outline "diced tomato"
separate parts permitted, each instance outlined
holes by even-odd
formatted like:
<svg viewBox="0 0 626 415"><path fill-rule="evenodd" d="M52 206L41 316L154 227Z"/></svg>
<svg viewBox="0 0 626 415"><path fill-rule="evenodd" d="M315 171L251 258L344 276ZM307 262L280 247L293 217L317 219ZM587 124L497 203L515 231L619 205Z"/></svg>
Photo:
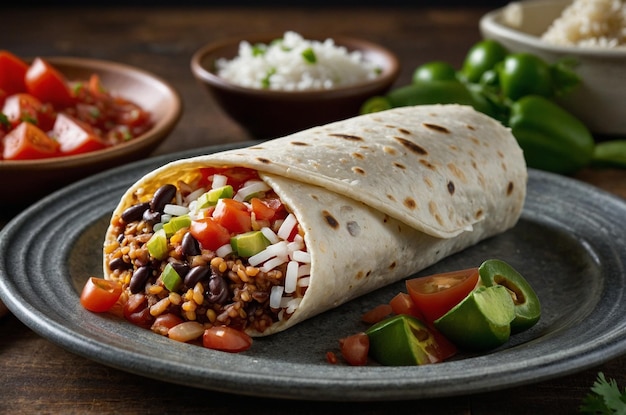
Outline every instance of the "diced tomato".
<svg viewBox="0 0 626 415"><path fill-rule="evenodd" d="M400 292L390 300L389 304L391 307L394 314L403 314L410 315L417 318L422 321L425 321L424 317L421 312L415 304L408 293Z"/></svg>
<svg viewBox="0 0 626 415"><path fill-rule="evenodd" d="M362 366L367 364L369 349L369 338L367 334L362 332L340 339L339 342L342 356L351 366Z"/></svg>
<svg viewBox="0 0 626 415"><path fill-rule="evenodd" d="M207 218L203 218L192 221L190 228L191 235L200 243L203 248L211 250L216 250L221 246L230 242L230 231L209 217Z"/></svg>
<svg viewBox="0 0 626 415"><path fill-rule="evenodd" d="M205 330L202 340L203 340L203 346L210 349L234 353L245 351L251 347L253 341L251 337L244 332L227 326L213 326L210 328Z"/></svg>
<svg viewBox="0 0 626 415"><path fill-rule="evenodd" d="M212 216L215 221L227 229L232 233L237 234L244 233L252 230L251 216L246 204L232 199L219 199Z"/></svg>
<svg viewBox="0 0 626 415"><path fill-rule="evenodd" d="M362 315L361 320L366 323L370 324L374 324L381 321L390 315L393 311L392 307L388 304L380 304Z"/></svg>
<svg viewBox="0 0 626 415"><path fill-rule="evenodd" d="M27 91L43 102L51 102L55 107L62 108L72 106L75 102L67 80L63 75L42 58L36 58L29 67L25 76L25 80Z"/></svg>
<svg viewBox="0 0 626 415"><path fill-rule="evenodd" d="M81 305L88 310L95 312L105 312L111 309L118 300L122 292L122 286L118 282L101 278L90 277L83 288L80 298Z"/></svg>
<svg viewBox="0 0 626 415"><path fill-rule="evenodd" d="M410 279L406 281L406 285L408 293L429 324L443 315L467 296L476 286L479 279L478 268L471 268L469 269L455 271L417 278Z"/></svg>
<svg viewBox="0 0 626 415"><path fill-rule="evenodd" d="M105 148L108 145L96 134L91 126L61 112L57 117L51 135L60 143L60 152L65 155L73 155L80 154Z"/></svg>
<svg viewBox="0 0 626 415"><path fill-rule="evenodd" d="M126 101L118 101L116 107L116 115L115 120L118 124L127 126L132 129L136 128L140 126L147 125L150 118L150 114L138 105L134 103Z"/></svg>
<svg viewBox="0 0 626 415"><path fill-rule="evenodd" d="M254 213L257 220L270 220L274 218L278 212L283 208L282 203L278 198L266 199L262 200L258 198L253 198L250 200L252 211Z"/></svg>
<svg viewBox="0 0 626 415"><path fill-rule="evenodd" d="M23 121L27 121L36 125L45 132L50 131L53 127L56 115L53 108L50 104L44 104L34 96L26 93L17 93L7 97L2 107L2 111L7 117L9 121L14 127Z"/></svg>
<svg viewBox="0 0 626 415"><path fill-rule="evenodd" d="M7 95L11 95L17 93L26 92L25 76L28 69L28 64L15 55L5 50L0 50L0 89L4 90Z"/></svg>
<svg viewBox="0 0 626 415"><path fill-rule="evenodd" d="M58 155L59 147L59 143L48 136L48 135L35 125L28 122L22 122L14 129L9 132L3 139L3 158L7 160L22 160L39 159Z"/></svg>

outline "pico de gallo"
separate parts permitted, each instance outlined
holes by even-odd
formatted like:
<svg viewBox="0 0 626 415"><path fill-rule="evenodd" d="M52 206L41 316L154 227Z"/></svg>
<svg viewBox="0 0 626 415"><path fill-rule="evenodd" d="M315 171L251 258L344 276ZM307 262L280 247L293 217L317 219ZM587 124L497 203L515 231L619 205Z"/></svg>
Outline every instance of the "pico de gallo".
<svg viewBox="0 0 626 415"><path fill-rule="evenodd" d="M512 335L527 330L538 322L541 312L540 302L533 288L513 267L501 260L491 259L485 261L478 267L410 279L405 282L407 292L400 292L387 303L375 307L362 316L362 321L370 325L368 329L340 339L339 343L340 353L346 363L355 366L367 365L371 359L382 365L393 366L421 365L442 362L456 355L459 350L482 352L504 345ZM330 350L326 356L328 362L334 364L338 363L337 355Z"/></svg>
<svg viewBox="0 0 626 415"><path fill-rule="evenodd" d="M80 154L106 148L134 139L149 130L153 124L150 113L134 102L110 93L102 83L98 74L92 74L87 80L69 80L46 60L38 56L30 64L6 50L0 50L0 160L28 160Z"/></svg>
<svg viewBox="0 0 626 415"><path fill-rule="evenodd" d="M311 259L304 240L304 233L294 215L271 188L250 168L200 168L192 181L164 184L155 191L150 200L136 203L111 219L111 226L117 238L105 242L105 261L110 271L108 279L89 277L81 296L81 303L86 309L96 312L113 312L133 323L178 341L199 343L208 348L232 352L247 351L253 341L245 331L249 329L262 333L275 322L288 318L295 312L308 286Z"/></svg>

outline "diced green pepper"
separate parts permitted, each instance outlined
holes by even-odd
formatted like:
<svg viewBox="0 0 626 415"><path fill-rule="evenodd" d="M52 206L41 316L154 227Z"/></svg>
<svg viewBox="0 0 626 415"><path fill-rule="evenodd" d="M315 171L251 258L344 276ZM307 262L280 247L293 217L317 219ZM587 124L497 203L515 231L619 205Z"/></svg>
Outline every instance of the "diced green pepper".
<svg viewBox="0 0 626 415"><path fill-rule="evenodd" d="M588 165L592 157L595 143L593 137L587 127L578 119L570 113L549 99L539 96L530 95L522 98L514 103L511 108L511 115L508 123L513 133L524 153L527 165L530 167L562 174L570 174Z"/></svg>
<svg viewBox="0 0 626 415"><path fill-rule="evenodd" d="M197 200L197 205L199 209L201 209L216 205L218 200L226 198L232 198L234 191L231 185L227 185L214 189L212 189L205 193L200 196Z"/></svg>
<svg viewBox="0 0 626 415"><path fill-rule="evenodd" d="M265 237L261 231L251 231L232 237L230 241L231 246L238 255L242 257L250 257L262 251L272 243Z"/></svg>
<svg viewBox="0 0 626 415"><path fill-rule="evenodd" d="M369 355L382 365L393 366L403 366L427 364L438 361L438 346L435 338L426 325L419 320L411 316L401 314L389 318L375 324L366 331L370 341Z"/></svg>
<svg viewBox="0 0 626 415"><path fill-rule="evenodd" d="M168 242L165 230L161 228L155 232L151 237L146 244L148 250L151 256L158 260L162 260L166 258L169 252L168 249Z"/></svg>
<svg viewBox="0 0 626 415"><path fill-rule="evenodd" d="M191 226L191 220L189 215L183 215L177 216L172 218L169 222L163 224L163 229L165 230L167 237L171 237L174 234L179 230Z"/></svg>
<svg viewBox="0 0 626 415"><path fill-rule="evenodd" d="M507 342L511 331L510 324L515 317L514 302L505 287L498 285L489 287L479 287L443 316L434 322L434 326L446 337L459 347L465 349L475 351L484 351L498 347Z"/></svg>
<svg viewBox="0 0 626 415"><path fill-rule="evenodd" d="M540 318L541 312L541 306L538 298L532 287L524 277L506 262L495 259L491 259L482 263L479 269L479 274L482 284L488 287L500 285L506 288L511 296L514 304L515 317L511 324L511 333L514 334L525 330L535 325Z"/></svg>
<svg viewBox="0 0 626 415"><path fill-rule="evenodd" d="M171 264L168 263L164 269L161 275L161 279L165 287L170 291L177 291L182 284L182 280L180 276Z"/></svg>

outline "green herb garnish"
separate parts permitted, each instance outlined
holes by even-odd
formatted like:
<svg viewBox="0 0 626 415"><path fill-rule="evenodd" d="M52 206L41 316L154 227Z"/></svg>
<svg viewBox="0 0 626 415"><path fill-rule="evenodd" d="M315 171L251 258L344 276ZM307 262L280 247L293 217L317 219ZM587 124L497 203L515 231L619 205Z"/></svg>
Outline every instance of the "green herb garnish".
<svg viewBox="0 0 626 415"><path fill-rule="evenodd" d="M612 379L607 380L602 372L599 372L597 379L591 388L591 392L584 399L580 409L580 414L593 415L605 415L626 414L626 390L620 391L616 381Z"/></svg>
<svg viewBox="0 0 626 415"><path fill-rule="evenodd" d="M263 89L268 89L270 86L270 77L276 73L276 69L274 68L270 68L272 69L269 69L265 76L261 81L261 85Z"/></svg>
<svg viewBox="0 0 626 415"><path fill-rule="evenodd" d="M252 55L256 57L257 56L262 56L266 53L267 47L267 45L260 43L259 44L253 45L251 49L252 51Z"/></svg>
<svg viewBox="0 0 626 415"><path fill-rule="evenodd" d="M301 54L304 59L307 63L312 64L316 63L317 60L316 55L312 48L306 48Z"/></svg>

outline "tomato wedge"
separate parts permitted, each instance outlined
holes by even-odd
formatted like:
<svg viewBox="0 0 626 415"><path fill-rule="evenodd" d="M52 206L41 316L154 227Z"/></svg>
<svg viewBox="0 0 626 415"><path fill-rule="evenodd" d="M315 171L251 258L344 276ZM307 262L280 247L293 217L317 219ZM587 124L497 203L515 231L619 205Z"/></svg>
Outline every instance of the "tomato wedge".
<svg viewBox="0 0 626 415"><path fill-rule="evenodd" d="M203 218L192 221L190 228L190 233L201 245L204 249L216 250L221 246L230 243L230 232L224 227L210 218Z"/></svg>
<svg viewBox="0 0 626 415"><path fill-rule="evenodd" d="M427 323L431 324L465 298L477 285L479 278L478 268L469 268L471 269L460 270L407 280L406 287L409 295L417 307L422 313Z"/></svg>
<svg viewBox="0 0 626 415"><path fill-rule="evenodd" d="M419 319L423 321L425 320L421 312L417 307L413 301L409 294L400 292L390 300L389 304L394 314L403 314L410 315Z"/></svg>
<svg viewBox="0 0 626 415"><path fill-rule="evenodd" d="M22 160L39 159L58 155L59 144L39 128L28 122L22 122L14 129L9 132L3 139L3 159L8 160Z"/></svg>
<svg viewBox="0 0 626 415"><path fill-rule="evenodd" d="M22 92L26 92L25 75L28 69L28 64L15 55L5 50L0 50L0 88L8 95Z"/></svg>
<svg viewBox="0 0 626 415"><path fill-rule="evenodd" d="M106 143L98 137L91 126L72 117L63 113L59 113L57 117L51 134L59 143L61 152L65 155L74 155L102 149L107 147Z"/></svg>
<svg viewBox="0 0 626 415"><path fill-rule="evenodd" d="M95 312L105 312L111 309L118 300L122 292L122 287L118 282L95 277L90 277L83 288L80 298L81 305L88 310Z"/></svg>
<svg viewBox="0 0 626 415"><path fill-rule="evenodd" d="M226 326L214 326L205 330L202 338L203 346L210 349L223 351L233 353L241 352L250 348L252 344L252 338L242 331Z"/></svg>
<svg viewBox="0 0 626 415"><path fill-rule="evenodd" d="M76 102L70 90L68 80L58 71L42 58L35 58L25 74L25 80L27 91L38 99L43 102L50 102L56 107L63 108L71 106Z"/></svg>
<svg viewBox="0 0 626 415"><path fill-rule="evenodd" d="M6 98L2 107L2 111L14 127L23 121L27 121L36 125L45 132L50 131L54 124L56 115L53 108L50 104L44 104L34 96L26 93L17 93L11 95Z"/></svg>

